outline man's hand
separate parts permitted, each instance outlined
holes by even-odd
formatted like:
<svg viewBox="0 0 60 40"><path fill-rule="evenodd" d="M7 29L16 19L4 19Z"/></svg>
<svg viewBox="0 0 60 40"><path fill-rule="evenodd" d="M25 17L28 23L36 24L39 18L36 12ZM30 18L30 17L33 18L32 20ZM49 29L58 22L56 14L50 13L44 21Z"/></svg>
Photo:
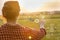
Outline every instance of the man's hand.
<svg viewBox="0 0 60 40"><path fill-rule="evenodd" d="M39 25L40 23L40 28L46 28L44 26L45 22L44 18L43 20L42 18L40 22Z"/></svg>

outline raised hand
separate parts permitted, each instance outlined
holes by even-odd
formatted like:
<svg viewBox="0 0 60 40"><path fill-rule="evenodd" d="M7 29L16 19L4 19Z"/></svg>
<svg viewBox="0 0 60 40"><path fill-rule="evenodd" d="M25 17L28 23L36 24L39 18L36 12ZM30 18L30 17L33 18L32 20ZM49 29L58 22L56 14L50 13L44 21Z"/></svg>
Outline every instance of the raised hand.
<svg viewBox="0 0 60 40"><path fill-rule="evenodd" d="M45 20L43 19L41 19L39 25L40 23L40 28L46 28L44 27L45 23Z"/></svg>

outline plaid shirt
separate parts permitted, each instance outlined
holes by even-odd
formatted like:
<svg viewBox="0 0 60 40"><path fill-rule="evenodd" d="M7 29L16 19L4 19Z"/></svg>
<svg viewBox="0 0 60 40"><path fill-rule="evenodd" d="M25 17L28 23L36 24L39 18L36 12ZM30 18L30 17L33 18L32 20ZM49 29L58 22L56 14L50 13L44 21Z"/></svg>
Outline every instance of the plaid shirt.
<svg viewBox="0 0 60 40"><path fill-rule="evenodd" d="M41 28L39 31L31 29L26 27L22 27L22 26L17 24L15 25L13 25L5 24L1 26L0 29L0 40L41 40L41 37L42 39L45 35L46 34L45 29Z"/></svg>

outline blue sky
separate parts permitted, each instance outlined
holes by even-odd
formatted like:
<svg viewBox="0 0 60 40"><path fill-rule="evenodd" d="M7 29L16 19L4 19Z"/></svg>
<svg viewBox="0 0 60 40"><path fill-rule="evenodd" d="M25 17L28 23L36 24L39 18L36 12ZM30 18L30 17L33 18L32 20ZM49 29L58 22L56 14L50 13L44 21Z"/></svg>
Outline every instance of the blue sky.
<svg viewBox="0 0 60 40"><path fill-rule="evenodd" d="M60 0L18 0L21 8L21 12L31 12L44 11L49 11L60 10ZM1 12L1 11L3 4L5 1L6 0L0 0L0 14Z"/></svg>

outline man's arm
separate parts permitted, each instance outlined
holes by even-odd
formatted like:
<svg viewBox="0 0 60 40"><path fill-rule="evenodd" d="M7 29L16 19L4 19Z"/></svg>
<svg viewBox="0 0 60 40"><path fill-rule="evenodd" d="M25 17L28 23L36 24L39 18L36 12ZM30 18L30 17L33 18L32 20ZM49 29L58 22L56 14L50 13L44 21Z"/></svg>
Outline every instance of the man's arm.
<svg viewBox="0 0 60 40"><path fill-rule="evenodd" d="M39 40L43 38L46 34L46 32L44 26L44 21L41 21L40 26L40 30L31 29L29 28L25 28L26 30L25 31L28 36L28 39L35 40Z"/></svg>
<svg viewBox="0 0 60 40"><path fill-rule="evenodd" d="M40 30L43 35L46 35L46 31L44 26L45 24L45 20L43 20L45 19L41 20L40 25Z"/></svg>
<svg viewBox="0 0 60 40"><path fill-rule="evenodd" d="M46 31L44 25L45 25L45 21L46 20L42 19L39 24L40 26L40 31L38 33L39 36L37 36L41 38L40 39L44 37L46 35Z"/></svg>

